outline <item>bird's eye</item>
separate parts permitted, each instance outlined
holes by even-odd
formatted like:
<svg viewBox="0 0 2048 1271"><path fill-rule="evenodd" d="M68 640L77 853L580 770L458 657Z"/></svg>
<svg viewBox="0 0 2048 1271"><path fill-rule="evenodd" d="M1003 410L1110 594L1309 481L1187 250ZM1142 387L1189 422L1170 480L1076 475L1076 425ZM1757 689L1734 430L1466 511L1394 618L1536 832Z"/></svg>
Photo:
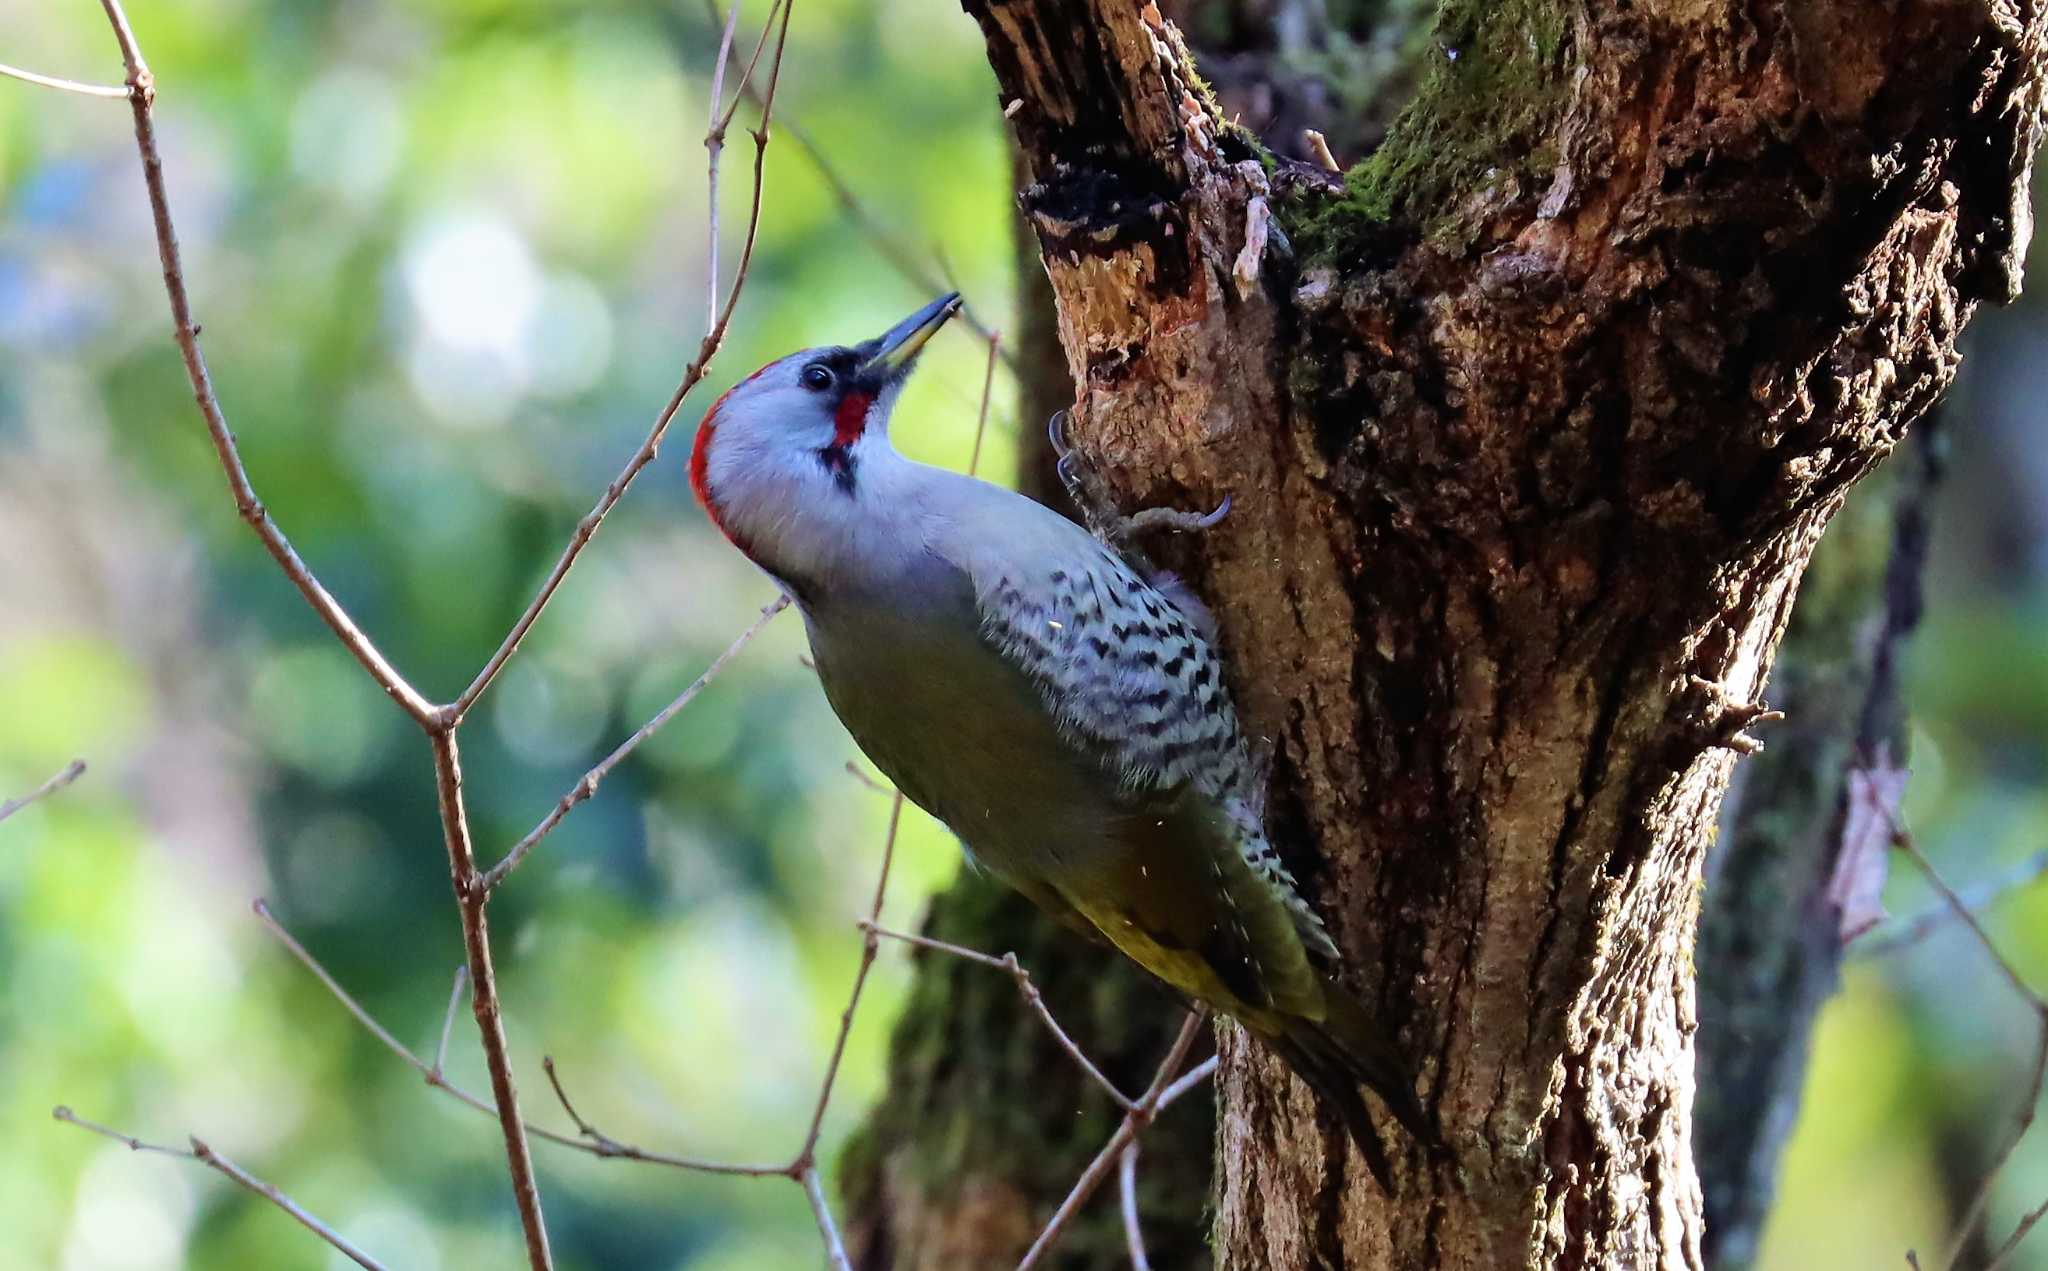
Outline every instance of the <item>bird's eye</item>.
<svg viewBox="0 0 2048 1271"><path fill-rule="evenodd" d="M801 382L807 388L820 391L830 388L834 381L833 373L822 365L814 364L805 368L801 375Z"/></svg>

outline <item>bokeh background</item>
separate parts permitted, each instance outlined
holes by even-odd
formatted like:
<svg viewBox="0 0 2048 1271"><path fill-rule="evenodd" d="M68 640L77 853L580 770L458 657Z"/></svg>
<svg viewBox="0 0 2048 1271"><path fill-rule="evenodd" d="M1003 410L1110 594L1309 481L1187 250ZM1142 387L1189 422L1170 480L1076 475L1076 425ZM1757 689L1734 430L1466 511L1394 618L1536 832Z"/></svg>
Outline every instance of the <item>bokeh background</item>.
<svg viewBox="0 0 2048 1271"><path fill-rule="evenodd" d="M397 1268L515 1266L520 1253L494 1125L433 1092L354 1023L250 917L258 895L399 1038L431 1054L460 950L424 742L326 634L235 516L172 348L126 106L0 81L0 793L24 792L77 756L91 772L0 827L0 1264L62 1270L343 1266L339 1257L210 1171L126 1150L49 1119L55 1103L160 1142L199 1132ZM137 0L131 14L158 78L161 138L205 346L257 488L314 568L415 683L442 700L467 682L670 391L705 327L705 118L715 27L695 4L513 0ZM799 1138L860 948L851 922L872 885L888 806L843 770L854 754L801 663L798 623L785 616L548 841L493 905L502 994L532 1117L559 1126L539 1071L553 1054L585 1113L615 1136L670 1150L753 1160L786 1156ZM733 334L710 379L464 734L473 826L493 858L541 817L587 766L690 681L775 593L706 526L682 479L690 428L724 385L791 347L867 337L930 296L890 268L798 147L770 146L761 245ZM1914 648L1911 822L1954 880L1995 878L2048 846L2048 309L2031 300L1980 319L1949 426L1954 471L1941 506L1929 625ZM1856 959L1826 1017L1764 1262L1776 1268L1901 1265L1905 1248L1938 1246L1950 1180L2006 1121L2020 1092L2032 1021L1965 938L1952 930L1886 959ZM1014 292L1007 151L977 31L950 3L800 0L779 103L899 242L1001 324ZM817 1237L795 1188L602 1161L539 1144L542 1190L563 1267L790 1268L818 1263ZM898 440L921 459L966 466L986 347L958 324L934 345L899 414ZM0 62L117 83L118 54L89 0L0 0ZM876 1090L906 963L884 951L827 1125L826 1162ZM951 842L914 811L906 820L887 916L905 926L958 865ZM2006 896L1989 923L2025 973L2048 986L2048 884ZM2024 1148L1995 1194L1997 1229L2048 1194L2048 1134ZM751 142L735 131L723 179L727 269L745 221ZM1004 478L1021 427L1000 375L984 472ZM454 1077L487 1088L466 1012L450 1052ZM1905 915L1929 902L1903 867L1889 899ZM2048 1237L2016 1264L2048 1268Z"/></svg>

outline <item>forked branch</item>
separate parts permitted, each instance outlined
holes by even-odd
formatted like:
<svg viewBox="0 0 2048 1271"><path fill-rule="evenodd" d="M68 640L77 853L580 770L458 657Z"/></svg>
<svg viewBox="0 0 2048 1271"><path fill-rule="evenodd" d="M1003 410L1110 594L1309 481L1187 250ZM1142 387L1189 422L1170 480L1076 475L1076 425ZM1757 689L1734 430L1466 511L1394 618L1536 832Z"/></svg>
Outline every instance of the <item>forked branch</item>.
<svg viewBox="0 0 2048 1271"><path fill-rule="evenodd" d="M593 796L606 776L693 700L760 631L790 603L788 595L779 595L687 688L584 775L570 791L563 795L551 812L478 881L481 888L488 894L579 804Z"/></svg>
<svg viewBox="0 0 2048 1271"><path fill-rule="evenodd" d="M793 0L778 0L779 16L767 90L763 93L759 126L750 133L755 143L751 208L739 264L725 300L673 394L656 417L645 440L572 533L571 538L545 580L500 645L459 698L445 712L449 725L459 722L489 686L524 639L588 543L638 475L654 458L683 401L705 376L713 357L721 348L750 269L758 237L763 199L766 149ZM719 232L716 189L713 183L709 231L714 243ZM714 171L719 151L712 147ZM712 131L722 133L723 122Z"/></svg>
<svg viewBox="0 0 2048 1271"><path fill-rule="evenodd" d="M424 727L433 728L436 710L397 670L313 574L255 494L217 395L199 344L200 329L191 309L153 121L154 81L119 0L102 0L127 70L127 90L172 321L173 333L193 394L225 474L238 512L307 602L364 669L405 712Z"/></svg>
<svg viewBox="0 0 2048 1271"><path fill-rule="evenodd" d="M1996 944L1969 904L1955 892L1886 805L1879 805L1890 825L1893 843L1914 861L1955 917L1966 926L2016 994L2035 1017L2037 1038L2028 1078L2011 1127L1958 1223L1942 1265L1954 1271L1984 1215L1996 1181L2035 1123L2037 1106L2048 1083L2048 999L2030 986ZM2023 1217L1995 1255L1985 1271L2000 1271L2048 1209L2046 1201Z"/></svg>
<svg viewBox="0 0 2048 1271"><path fill-rule="evenodd" d="M251 1174L195 1136L190 1139L190 1150L147 1142L78 1116L70 1108L60 1105L52 1110L55 1119L123 1144L133 1151L154 1153L195 1161L219 1172L240 1186L270 1202L332 1247L368 1271L385 1271L384 1265L347 1240L330 1226L310 1213L275 1186Z"/></svg>

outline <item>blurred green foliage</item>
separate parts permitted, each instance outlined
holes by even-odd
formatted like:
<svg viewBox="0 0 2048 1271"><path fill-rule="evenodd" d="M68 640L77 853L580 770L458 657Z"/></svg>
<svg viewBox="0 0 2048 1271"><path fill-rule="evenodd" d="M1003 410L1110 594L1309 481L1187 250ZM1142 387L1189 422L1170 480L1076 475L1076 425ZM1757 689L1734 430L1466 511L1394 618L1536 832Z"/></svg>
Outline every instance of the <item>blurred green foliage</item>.
<svg viewBox="0 0 2048 1271"><path fill-rule="evenodd" d="M48 1120L55 1103L159 1142L198 1132L400 1268L511 1266L518 1235L492 1123L425 1088L264 935L247 908L257 894L397 1036L430 1055L460 950L424 742L327 635L236 518L171 345L126 107L2 82L0 100L0 790L83 754L94 766L77 786L0 828L0 1112L18 1149L0 1163L0 1218L10 1267L328 1267L330 1252L211 1173L125 1150ZM199 0L131 6L157 82L168 177L211 364L258 490L316 571L415 682L445 701L475 672L670 392L703 331L707 92L717 30L695 5L498 3L329 4ZM538 1065L552 1053L584 1112L620 1138L748 1161L788 1155L798 1143L860 946L850 922L872 884L887 804L842 771L854 754L799 662L799 624L787 615L535 854L492 909L503 989L530 1116L563 1127ZM703 522L681 473L695 419L728 381L793 347L872 335L923 300L856 236L813 167L787 141L769 146L761 247L726 350L647 472L463 734L473 826L487 855L505 850L600 756L690 681L775 592ZM1008 310L1009 178L991 80L965 15L800 0L778 102L910 243L932 245L982 312ZM780 1268L814 1262L817 1238L796 1188L597 1161L541 1145L542 1191L563 1267ZM938 463L966 463L986 346L964 333L936 343L902 410L904 446ZM118 58L95 7L0 3L0 60L118 81ZM827 1161L881 1080L883 1042L908 970L892 955L872 983L828 1129ZM908 924L958 855L929 822L912 818L888 912ZM737 128L724 156L722 258L729 278L745 228L754 146ZM469 1089L487 1090L467 1013L457 1018L450 1066Z"/></svg>
<svg viewBox="0 0 2048 1271"><path fill-rule="evenodd" d="M247 906L259 894L398 1037L431 1054L460 947L424 743L334 644L236 519L171 346L125 106L0 83L0 794L27 790L76 755L94 764L82 782L0 828L0 1227L11 1265L58 1268L331 1267L332 1253L210 1172L129 1152L47 1119L53 1103L162 1142L198 1132L399 1268L513 1266L518 1236L493 1125L421 1085L259 930ZM213 369L257 487L311 564L410 678L441 700L466 684L670 391L703 330L706 77L717 34L695 5L477 0L177 0L131 12L156 73L169 181ZM552 1053L584 1112L613 1135L653 1147L753 1160L785 1155L798 1139L859 949L849 921L871 884L887 805L841 770L854 753L800 664L797 622L787 616L545 843L492 909L508 1022L532 1118L561 1127L539 1072ZM760 255L716 372L463 735L473 825L488 856L525 833L592 762L691 680L774 592L706 527L681 478L690 427L726 383L791 347L867 336L927 298L889 270L793 147L770 146ZM1906 955L1857 966L1827 1018L1766 1261L1776 1267L1892 1265L1939 1242L1957 1125L2002 1126L2023 1068L2027 1019L1953 931ZM1010 181L993 88L972 23L951 6L799 0L779 102L904 241L930 247L984 317L1008 313ZM1984 877L2048 843L2048 555L1986 569L1999 507L2038 534L2042 491L1964 420L1957 441L1993 456L1968 465L1916 667L1915 824L1956 878ZM803 1199L789 1185L682 1175L538 1146L542 1192L564 1268L788 1268L818 1261ZM907 450L964 467L985 347L958 327L934 346L898 417ZM111 83L119 64L94 6L0 0L0 60ZM885 955L857 1028L827 1133L827 1161L882 1079L883 1040L908 971ZM909 816L888 914L904 926L957 863L944 835ZM1995 911L1994 930L2048 984L2048 895L2039 887ZM2048 1143L2031 1144L2000 1184L1996 1228L2048 1192ZM752 144L736 131L725 155L722 259L737 260ZM486 1088L467 1015L457 1018L450 1068L470 1089ZM1894 911L1927 903L1900 869ZM995 429L1017 429L1000 379Z"/></svg>

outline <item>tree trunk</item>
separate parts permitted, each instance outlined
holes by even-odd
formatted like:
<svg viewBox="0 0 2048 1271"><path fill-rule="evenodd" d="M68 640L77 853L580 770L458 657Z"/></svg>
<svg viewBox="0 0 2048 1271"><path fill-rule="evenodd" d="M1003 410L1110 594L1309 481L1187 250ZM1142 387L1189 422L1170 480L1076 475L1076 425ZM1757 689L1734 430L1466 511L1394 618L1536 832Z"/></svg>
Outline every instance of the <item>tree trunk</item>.
<svg viewBox="0 0 2048 1271"><path fill-rule="evenodd" d="M1254 1042L1224 1027L1216 1256L1224 1267L1700 1266L1703 1206L1692 1150L1693 937L1701 866L1739 734L1758 698L1805 562L1839 500L1949 381L1959 329L1977 301L2012 296L2026 234L2025 178L2040 125L2042 14L2035 4L1735 4L1445 0L1418 97L1372 157L1339 180L1274 158L1218 116L1172 27L1130 0L971 0L1026 159L1025 211L1039 238L1079 399L1069 429L1130 505L1235 506L1180 564L1217 608L1244 716L1277 746L1274 825L1349 956L1357 987L1412 1054L1455 1156L1440 1166L1405 1153L1399 1197L1380 1195L1329 1119Z"/></svg>
<svg viewBox="0 0 2048 1271"><path fill-rule="evenodd" d="M1912 442L1879 476L1855 489L1813 557L1773 675L1772 702L1788 719L1772 727L1767 751L1738 770L1724 806L1720 836L1706 864L1707 886L1699 940L1700 1019L1696 1140L1706 1223L1704 1251L1709 1266L1730 1271L1752 1263L1774 1200L1778 1161L1795 1122L1804 1090L1811 1031L1820 1008L1836 989L1843 952L1842 915L1828 893L1843 841L1850 772L1888 754L1893 763L1906 763L1906 719L1899 680L1901 658L1920 617L1930 518L1941 477L1937 410L1917 426Z"/></svg>

